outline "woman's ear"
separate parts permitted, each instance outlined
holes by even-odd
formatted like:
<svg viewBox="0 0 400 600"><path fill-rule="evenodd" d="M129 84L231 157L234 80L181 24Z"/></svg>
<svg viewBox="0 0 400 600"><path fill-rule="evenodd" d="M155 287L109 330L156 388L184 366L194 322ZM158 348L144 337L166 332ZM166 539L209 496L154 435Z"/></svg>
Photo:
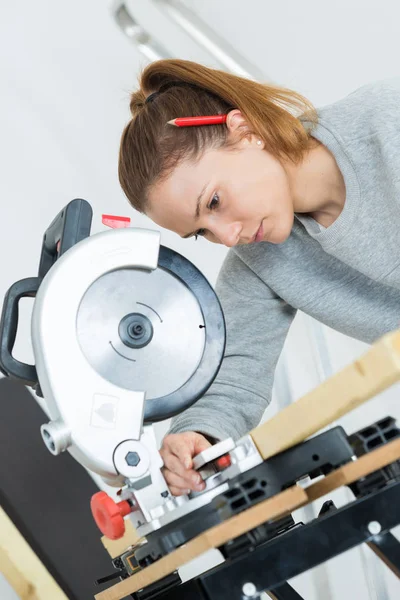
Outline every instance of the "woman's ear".
<svg viewBox="0 0 400 600"><path fill-rule="evenodd" d="M245 118L238 108L228 112L226 123L228 130L228 139L236 148L244 148L252 144L255 137L251 132Z"/></svg>
<svg viewBox="0 0 400 600"><path fill-rule="evenodd" d="M247 121L246 120L239 109L234 109L227 114L226 125L230 133L234 133L236 132L242 134L248 129Z"/></svg>

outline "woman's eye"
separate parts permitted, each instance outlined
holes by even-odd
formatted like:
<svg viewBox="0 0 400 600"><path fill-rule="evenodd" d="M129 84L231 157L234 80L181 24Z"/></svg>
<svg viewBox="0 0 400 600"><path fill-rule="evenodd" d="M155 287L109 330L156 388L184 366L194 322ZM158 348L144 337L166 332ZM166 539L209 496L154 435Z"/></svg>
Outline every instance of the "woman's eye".
<svg viewBox="0 0 400 600"><path fill-rule="evenodd" d="M198 237L199 236L204 236L206 233L206 229L199 229L196 233L194 237L195 237L196 241Z"/></svg>
<svg viewBox="0 0 400 600"><path fill-rule="evenodd" d="M219 196L217 193L215 193L208 207L211 210L215 209L219 204L220 201Z"/></svg>
<svg viewBox="0 0 400 600"><path fill-rule="evenodd" d="M215 210L218 206L220 202L219 196L216 192L207 207L210 210ZM200 236L205 236L208 230L204 229L199 229L194 236L196 240Z"/></svg>

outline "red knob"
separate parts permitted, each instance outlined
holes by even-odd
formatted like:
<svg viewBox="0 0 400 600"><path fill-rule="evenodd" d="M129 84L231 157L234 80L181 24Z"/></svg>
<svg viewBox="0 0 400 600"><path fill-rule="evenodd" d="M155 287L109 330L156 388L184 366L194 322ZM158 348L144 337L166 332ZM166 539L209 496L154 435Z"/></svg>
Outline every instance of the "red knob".
<svg viewBox="0 0 400 600"><path fill-rule="evenodd" d="M128 515L132 509L128 501L125 500L117 503L103 491L101 491L93 495L91 499L91 508L94 519L101 532L108 538L114 540L121 538L125 532L124 516Z"/></svg>
<svg viewBox="0 0 400 600"><path fill-rule="evenodd" d="M229 454L226 454L217 459L216 462L219 469L222 470L230 466L231 464L231 459Z"/></svg>

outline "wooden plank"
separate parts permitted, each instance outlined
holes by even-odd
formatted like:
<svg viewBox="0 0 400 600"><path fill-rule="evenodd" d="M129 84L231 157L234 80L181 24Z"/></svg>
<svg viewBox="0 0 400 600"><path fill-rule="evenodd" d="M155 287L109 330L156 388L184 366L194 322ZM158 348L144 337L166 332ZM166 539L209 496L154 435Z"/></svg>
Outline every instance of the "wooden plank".
<svg viewBox="0 0 400 600"><path fill-rule="evenodd" d="M0 570L22 600L46 600L50 598L53 600L68 600L67 597L50 574L2 508L0 508Z"/></svg>
<svg viewBox="0 0 400 600"><path fill-rule="evenodd" d="M136 574L96 595L96 600L120 600L126 596L147 586L175 571L184 564L192 560L207 550L217 547L267 521L276 519L317 499L345 484L349 484L366 475L400 458L400 439L397 439L374 451L334 471L323 479L311 485L305 489L295 486L239 514L208 530L168 555Z"/></svg>
<svg viewBox="0 0 400 600"><path fill-rule="evenodd" d="M10 557L6 550L0 547L0 573L2 573L9 584L21 600L39 600L34 586L17 567Z"/></svg>
<svg viewBox="0 0 400 600"><path fill-rule="evenodd" d="M366 353L353 363L337 373L319 386L279 413L271 419L249 432L262 457L266 459L304 440L390 386L400 380L400 329L384 336L371 347Z"/></svg>
<svg viewBox="0 0 400 600"><path fill-rule="evenodd" d="M103 545L111 557L113 559L121 555L132 546L139 544L145 538L140 538L137 532L132 523L129 519L125 519L125 531L124 536L117 540L112 540L104 536L100 539Z"/></svg>
<svg viewBox="0 0 400 600"><path fill-rule="evenodd" d="M399 459L400 455L400 438L399 438L359 458L332 472L322 479L306 488L309 503L327 494L340 487L354 482L363 477L367 474L377 470Z"/></svg>

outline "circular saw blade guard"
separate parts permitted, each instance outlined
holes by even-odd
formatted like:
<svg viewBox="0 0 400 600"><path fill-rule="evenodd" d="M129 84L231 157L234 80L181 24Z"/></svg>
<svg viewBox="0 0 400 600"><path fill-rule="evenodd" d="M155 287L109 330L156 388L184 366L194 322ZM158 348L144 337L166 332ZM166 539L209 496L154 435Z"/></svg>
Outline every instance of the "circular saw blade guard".
<svg viewBox="0 0 400 600"><path fill-rule="evenodd" d="M210 386L221 364L225 342L225 331L223 315L217 298L209 283L193 264L172 250L161 246L159 232L142 229L126 228L99 233L84 239L59 258L46 275L38 290L32 316L32 341L38 378L53 422L43 427L42 434L50 450L56 455L67 448L80 463L109 480L116 475L113 451L124 439L140 440L143 424L165 419L177 414L195 402Z"/></svg>

